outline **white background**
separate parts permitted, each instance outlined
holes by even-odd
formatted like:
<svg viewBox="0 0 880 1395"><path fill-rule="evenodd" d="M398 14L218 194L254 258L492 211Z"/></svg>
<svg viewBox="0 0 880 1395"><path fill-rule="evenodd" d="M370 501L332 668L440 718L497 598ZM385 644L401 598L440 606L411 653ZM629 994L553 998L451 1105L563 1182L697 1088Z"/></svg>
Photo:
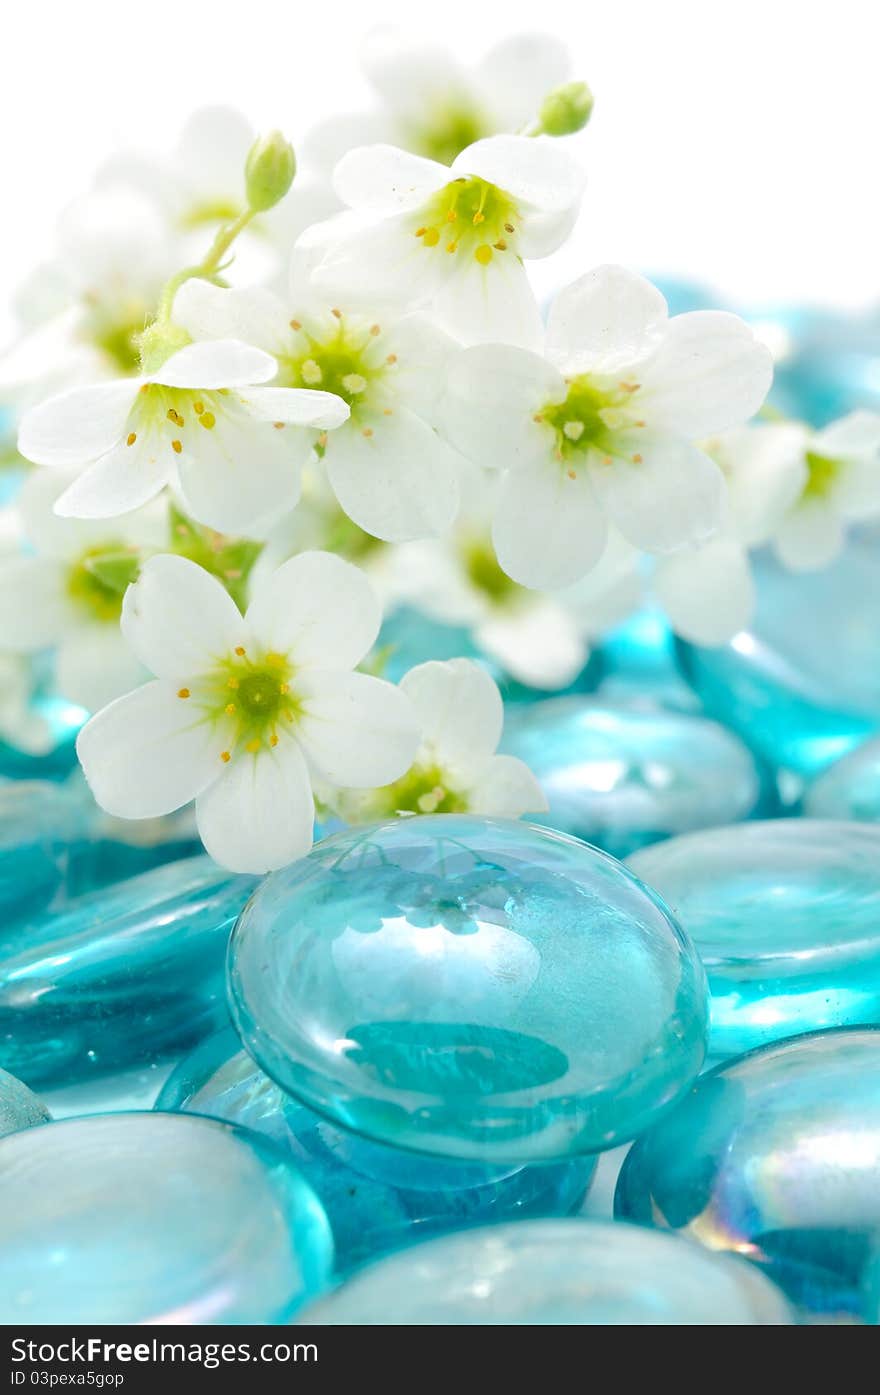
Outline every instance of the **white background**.
<svg viewBox="0 0 880 1395"><path fill-rule="evenodd" d="M357 38L374 23L390 22L452 42L462 56L479 55L497 36L545 28L566 37L597 98L595 116L582 142L590 182L576 245L565 256L564 273L611 259L645 270L702 278L735 297L868 306L878 299L880 177L877 156L877 21L867 0L734 0L629 0L613 3L505 0L445 0L432 6L403 3L356 4L349 0L243 0L154 0L141 6L94 0L32 5L13 0L4 20L0 115L3 204L0 232L0 338L7 327L4 304L17 281L49 247L57 209L88 185L93 166L120 146L168 147L186 114L198 104L221 101L239 105L261 127L281 126L294 139L318 114L362 106L369 96L356 67Z"/></svg>

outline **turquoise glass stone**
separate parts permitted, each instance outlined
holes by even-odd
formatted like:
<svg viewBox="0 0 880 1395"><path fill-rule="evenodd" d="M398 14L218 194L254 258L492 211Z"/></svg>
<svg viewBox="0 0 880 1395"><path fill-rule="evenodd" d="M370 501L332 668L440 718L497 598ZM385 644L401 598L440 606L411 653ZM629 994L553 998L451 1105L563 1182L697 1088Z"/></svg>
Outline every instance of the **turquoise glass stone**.
<svg viewBox="0 0 880 1395"><path fill-rule="evenodd" d="M471 1225L521 1217L566 1215L578 1208L595 1171L594 1157L575 1158L563 1163L501 1168L423 1156L378 1144L341 1129L289 1097L257 1067L231 1029L205 1041L177 1068L158 1098L157 1109L179 1109L220 1118L265 1134L283 1147L321 1199L333 1231L337 1272L343 1273L372 1258L418 1239Z"/></svg>
<svg viewBox="0 0 880 1395"><path fill-rule="evenodd" d="M788 819L691 834L636 853L629 866L665 900L697 948L708 975L711 1001L710 1056L728 1057L784 1037L821 1028L880 1022L880 828L864 825Z"/></svg>
<svg viewBox="0 0 880 1395"><path fill-rule="evenodd" d="M475 1230L418 1245L371 1266L304 1311L299 1319L303 1324L336 1325L539 1325L765 1325L790 1323L792 1314L782 1294L754 1267L744 1261L715 1256L684 1240L640 1227L578 1219L525 1222Z"/></svg>
<svg viewBox="0 0 880 1395"><path fill-rule="evenodd" d="M709 1247L749 1256L809 1314L829 1316L857 1316L862 1308L866 1270L880 1229L880 1030L866 1028L830 1031L793 1038L756 1051L703 1075L685 1099L632 1146L618 1181L615 1210L623 1218L683 1232Z"/></svg>
<svg viewBox="0 0 880 1395"><path fill-rule="evenodd" d="M652 609L641 609L603 636L599 653L601 672L597 693L600 700L611 702L637 700L651 702L680 711L700 711L699 701L693 690L683 679L677 663L674 637L663 615Z"/></svg>
<svg viewBox="0 0 880 1395"><path fill-rule="evenodd" d="M747 309L745 318L766 334L776 349L772 401L787 415L802 418L820 427L858 408L880 409L880 317L875 310L860 316L850 312L844 315L830 310L785 305Z"/></svg>
<svg viewBox="0 0 880 1395"><path fill-rule="evenodd" d="M203 855L167 865L76 900L59 913L48 913L0 930L0 1064L30 1085L61 1086L90 1075L98 1076L180 1052L228 1022L224 983L225 952L231 927L259 879L223 871Z"/></svg>
<svg viewBox="0 0 880 1395"><path fill-rule="evenodd" d="M749 746L770 762L808 777L838 758L880 727L880 605L880 546L866 536L852 539L838 561L819 572L790 573L767 554L756 558L757 606L754 624L723 647L708 650L679 641L678 652L683 672L699 694L707 713L739 733Z"/></svg>
<svg viewBox="0 0 880 1395"><path fill-rule="evenodd" d="M50 1117L48 1109L23 1083L5 1071L0 1069L0 1137L18 1130L47 1122Z"/></svg>
<svg viewBox="0 0 880 1395"><path fill-rule="evenodd" d="M286 1156L265 1138L220 1122L176 1114L132 1113L71 1119L15 1134L0 1142L0 1210L4 1240L0 1260L0 1310L8 1323L206 1324L282 1322L326 1284L332 1265L332 1243L325 1215L312 1190Z"/></svg>
<svg viewBox="0 0 880 1395"><path fill-rule="evenodd" d="M533 820L579 837L620 858L653 842L697 828L726 824L775 811L777 801L773 781L738 738L714 721L650 704L605 703L598 699L572 697L541 702L507 716L502 749L524 760L539 778L550 808Z"/></svg>
<svg viewBox="0 0 880 1395"><path fill-rule="evenodd" d="M335 1122L386 1144L463 1160L505 1164L557 1160L606 1148L638 1132L689 1085L704 1059L707 993L699 957L660 903L614 860L574 839L515 821L448 815L414 817L340 833L320 843L301 861L267 879L242 914L230 943L230 1000L237 1026L250 1053L283 1088Z"/></svg>
<svg viewBox="0 0 880 1395"><path fill-rule="evenodd" d="M873 822L880 822L880 738L874 738L857 747L818 775L805 792L803 799L803 813L813 818Z"/></svg>

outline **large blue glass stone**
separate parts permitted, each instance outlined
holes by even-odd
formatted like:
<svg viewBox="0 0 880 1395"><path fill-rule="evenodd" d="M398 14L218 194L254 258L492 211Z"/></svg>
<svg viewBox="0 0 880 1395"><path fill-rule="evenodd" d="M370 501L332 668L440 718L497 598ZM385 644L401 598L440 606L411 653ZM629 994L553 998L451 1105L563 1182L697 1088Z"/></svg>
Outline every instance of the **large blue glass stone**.
<svg viewBox="0 0 880 1395"><path fill-rule="evenodd" d="M714 721L650 704L606 704L597 699L571 697L542 702L508 716L502 749L524 760L539 778L549 804L549 812L536 816L535 821L579 837L620 858L653 842L694 829L726 824L776 811L775 785L738 738Z"/></svg>
<svg viewBox="0 0 880 1395"><path fill-rule="evenodd" d="M5 1071L0 1069L0 1136L46 1122L50 1119L48 1108L23 1083Z"/></svg>
<svg viewBox="0 0 880 1395"><path fill-rule="evenodd" d="M743 825L685 836L634 854L630 867L666 901L699 951L708 975L711 999L710 1056L728 1057L784 1037L823 1028L880 1021L880 827L795 819Z"/></svg>
<svg viewBox="0 0 880 1395"><path fill-rule="evenodd" d="M371 1266L304 1311L299 1319L303 1324L348 1325L482 1325L765 1325L790 1323L792 1314L783 1296L752 1264L710 1254L696 1245L640 1227L581 1219L529 1222L480 1229L418 1245Z"/></svg>
<svg viewBox="0 0 880 1395"><path fill-rule="evenodd" d="M865 1027L795 1037L751 1053L702 1076L684 1101L635 1144L628 1154L619 1179L615 1208L623 1218L685 1232L714 1250L727 1250L753 1258L804 1310L819 1315L859 1315L866 1267L880 1230L880 1030Z"/></svg>
<svg viewBox="0 0 880 1395"><path fill-rule="evenodd" d="M288 1158L265 1138L217 1121L174 1114L130 1113L71 1119L18 1133L0 1141L0 1212L4 1241L0 1257L0 1309L6 1322L41 1324L205 1324L282 1322L325 1286L332 1266L332 1243L325 1215L315 1195Z"/></svg>
<svg viewBox="0 0 880 1395"><path fill-rule="evenodd" d="M30 1085L58 1086L89 1076L99 1076L181 1051L228 1022L224 980L225 951L231 927L259 879L225 872L204 855L167 865L76 900L59 913L48 913L0 930L0 1064Z"/></svg>
<svg viewBox="0 0 880 1395"><path fill-rule="evenodd" d="M681 711L700 711L700 703L692 688L683 680L676 658L674 637L663 615L652 609L641 609L603 636L599 652L601 668L598 698L603 701L635 700L652 702Z"/></svg>
<svg viewBox="0 0 880 1395"><path fill-rule="evenodd" d="M880 738L874 738L857 747L818 775L805 792L803 799L803 811L806 816L814 818L874 822L880 822Z"/></svg>
<svg viewBox="0 0 880 1395"><path fill-rule="evenodd" d="M703 1061L706 1024L705 980L696 952L659 903L614 860L573 839L515 821L448 815L409 818L338 834L318 844L305 859L266 880L238 922L230 948L230 1000L238 1028L251 1054L287 1091L336 1122L389 1145L496 1165L560 1159L613 1146L638 1132L687 1088Z"/></svg>
<svg viewBox="0 0 880 1395"><path fill-rule="evenodd" d="M769 762L808 776L831 763L880 727L880 604L880 545L865 537L852 540L836 563L818 572L792 574L766 554L755 561L757 608L753 624L724 647L711 649L678 642L682 671L696 689L708 713L736 731Z"/></svg>
<svg viewBox="0 0 880 1395"><path fill-rule="evenodd" d="M427 1157L378 1144L341 1129L285 1094L249 1057L231 1028L202 1043L175 1071L158 1097L157 1110L179 1109L224 1119L267 1135L284 1148L317 1193L327 1213L334 1236L337 1272L344 1273L370 1259L415 1240L471 1225L521 1217L567 1215L580 1205L595 1170L594 1157L576 1158L564 1163L498 1167Z"/></svg>

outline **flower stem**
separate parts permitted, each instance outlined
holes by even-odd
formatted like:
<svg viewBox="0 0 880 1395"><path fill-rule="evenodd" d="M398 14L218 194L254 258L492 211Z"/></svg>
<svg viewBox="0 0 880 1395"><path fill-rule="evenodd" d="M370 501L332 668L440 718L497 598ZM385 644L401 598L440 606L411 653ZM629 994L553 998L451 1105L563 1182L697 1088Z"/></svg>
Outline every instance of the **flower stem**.
<svg viewBox="0 0 880 1395"><path fill-rule="evenodd" d="M219 229L211 247L201 263L183 269L170 278L161 292L155 322L161 325L169 323L176 293L188 279L210 279L218 270L226 253L239 235L253 219L256 211L249 207L245 211Z"/></svg>

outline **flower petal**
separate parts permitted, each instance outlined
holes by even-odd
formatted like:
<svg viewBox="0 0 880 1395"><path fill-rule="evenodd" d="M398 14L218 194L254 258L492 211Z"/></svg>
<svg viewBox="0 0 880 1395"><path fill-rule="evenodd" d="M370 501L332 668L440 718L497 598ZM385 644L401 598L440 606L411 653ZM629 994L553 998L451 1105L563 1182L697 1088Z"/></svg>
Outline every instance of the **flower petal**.
<svg viewBox="0 0 880 1395"><path fill-rule="evenodd" d="M246 624L266 648L289 656L297 668L348 669L359 663L374 644L381 622L381 608L367 577L359 568L328 552L310 551L292 558L279 567L257 591L246 613Z"/></svg>
<svg viewBox="0 0 880 1395"><path fill-rule="evenodd" d="M70 609L65 592L66 570L54 559L32 556L6 558L0 566L0 649L29 654L57 644L62 637L70 620Z"/></svg>
<svg viewBox="0 0 880 1395"><path fill-rule="evenodd" d="M549 458L551 447L546 430L533 418L545 404L565 401L567 389L562 375L542 357L522 349L500 344L473 346L455 356L450 366L447 392L441 410L441 417L446 434L461 453L480 466L506 468L543 463Z"/></svg>
<svg viewBox="0 0 880 1395"><path fill-rule="evenodd" d="M207 852L221 865L237 872L262 873L280 868L306 854L313 844L314 804L306 761L295 740L284 737L275 748L265 749L254 755L245 752L237 754L222 776L198 797L196 811L198 830Z"/></svg>
<svg viewBox="0 0 880 1395"><path fill-rule="evenodd" d="M56 656L54 686L59 694L89 712L96 712L117 698L144 683L149 676L127 645L116 623L90 623L71 627L63 637Z"/></svg>
<svg viewBox="0 0 880 1395"><path fill-rule="evenodd" d="M112 448L122 435L141 380L128 379L75 388L50 399L25 413L19 429L18 449L25 458L37 464L56 466L80 466L96 459Z"/></svg>
<svg viewBox="0 0 880 1395"><path fill-rule="evenodd" d="M222 412L218 411L213 429L199 432L196 450L177 457L181 488L189 511L196 520L219 531L236 535L260 536L265 528L295 506L300 496L302 466L311 453L313 437L295 427L279 430L253 416L241 402L231 397Z"/></svg>
<svg viewBox="0 0 880 1395"><path fill-rule="evenodd" d="M880 449L880 414L863 409L853 412L827 426L815 435L812 446L818 453L833 458L846 458L851 456L876 455Z"/></svg>
<svg viewBox="0 0 880 1395"><path fill-rule="evenodd" d="M686 545L704 541L720 528L725 504L725 487L722 472L710 457L687 441L635 432L629 441L620 437L621 455L608 463L594 463L590 472L596 492L614 524L629 542L649 552L670 552Z"/></svg>
<svg viewBox="0 0 880 1395"><path fill-rule="evenodd" d="M370 223L361 215L351 214L329 222L321 256L317 256L318 233L312 229L305 235L307 240L315 243L315 262L311 274L313 288L343 310L362 308L369 313L387 306L408 310L430 299L454 270L454 258L439 256L415 237L411 218L389 218Z"/></svg>
<svg viewBox="0 0 880 1395"><path fill-rule="evenodd" d="M550 34L522 33L505 38L491 48L477 67L479 92L488 102L501 130L516 130L534 117L545 97L555 88L567 80L571 71L571 60L568 48L560 39Z"/></svg>
<svg viewBox="0 0 880 1395"><path fill-rule="evenodd" d="M584 172L578 161L556 141L550 138L502 134L479 140L461 152L452 165L453 177L464 175L478 176L512 196L516 200L540 212L561 212L577 205L582 197L586 180Z"/></svg>
<svg viewBox="0 0 880 1395"><path fill-rule="evenodd" d="M740 541L750 546L761 544L769 538L802 491L807 477L804 455L808 439L806 430L796 422L773 422L735 428L717 439L704 443L706 450L720 465L727 481L728 501L732 529Z"/></svg>
<svg viewBox="0 0 880 1395"><path fill-rule="evenodd" d="M406 408L398 408L390 418L378 418L368 437L354 426L329 441L326 459L327 475L343 511L365 531L383 540L397 542L438 535L451 526L458 508L459 496L456 456L432 429Z"/></svg>
<svg viewBox="0 0 880 1395"><path fill-rule="evenodd" d="M461 264L438 291L432 306L439 322L463 344L505 343L536 350L541 347L543 328L539 307L524 267L519 258L508 253L494 253L489 266L483 266L472 257Z"/></svg>
<svg viewBox="0 0 880 1395"><path fill-rule="evenodd" d="M274 358L263 350L234 339L222 339L190 344L174 353L148 378L152 382L171 387L207 390L244 386L267 382L277 374L277 364Z"/></svg>
<svg viewBox="0 0 880 1395"><path fill-rule="evenodd" d="M334 785L351 788L374 788L393 782L408 770L416 756L419 740L418 725L408 698L399 688L383 680L356 672L344 673L313 670L302 675L295 686L303 708L296 732L310 765L319 777Z"/></svg>
<svg viewBox="0 0 880 1395"><path fill-rule="evenodd" d="M351 208L375 216L387 216L418 208L434 193L449 183L452 177L448 168L439 163L386 144L360 146L348 152L334 168L332 185L340 199Z"/></svg>
<svg viewBox="0 0 880 1395"><path fill-rule="evenodd" d="M131 512L151 500L162 490L173 474L175 458L163 433L141 431L131 447L123 440L79 475L56 501L55 512L63 518L99 519L112 518Z"/></svg>
<svg viewBox="0 0 880 1395"><path fill-rule="evenodd" d="M421 732L420 756L470 775L496 751L503 727L503 704L497 685L483 667L469 659L454 659L446 662L430 661L412 668L401 680L400 687L411 701Z"/></svg>
<svg viewBox="0 0 880 1395"><path fill-rule="evenodd" d="M654 576L654 591L676 634L696 644L710 646L723 645L748 626L754 612L755 590L747 553L735 539L720 536L695 549L684 549L659 561Z"/></svg>
<svg viewBox="0 0 880 1395"><path fill-rule="evenodd" d="M170 813L188 803L210 784L222 770L218 741L211 724L200 720L198 711L177 697L174 686L157 679L118 699L91 718L81 730L77 739L77 753L89 785L99 805L110 814L125 818L148 818Z"/></svg>
<svg viewBox="0 0 880 1395"><path fill-rule="evenodd" d="M841 551L846 536L842 517L823 500L807 500L799 503L786 515L775 536L774 543L777 554L787 568L796 572L819 570L830 564Z"/></svg>
<svg viewBox="0 0 880 1395"><path fill-rule="evenodd" d="M470 806L473 813L515 818L525 813L542 813L548 810L547 799L537 779L525 762L516 757L502 754L493 757L481 775L478 785L471 791Z"/></svg>
<svg viewBox="0 0 880 1395"><path fill-rule="evenodd" d="M288 325L289 316L280 297L262 287L222 288L200 278L192 278L184 283L176 294L173 309L174 322L189 333L194 340L236 340L274 354L283 348L290 332Z"/></svg>
<svg viewBox="0 0 880 1395"><path fill-rule="evenodd" d="M507 574L524 586L542 590L550 590L570 585L586 574L599 560L605 548L607 525L590 483L587 470L581 469L572 479L563 466L551 459L533 468L510 471L505 477L493 526L492 535L499 563Z"/></svg>
<svg viewBox="0 0 880 1395"><path fill-rule="evenodd" d="M475 637L479 646L499 661L508 674L519 682L535 688L551 690L568 686L583 669L589 656L589 646L574 618L555 598L535 596L533 603L510 612L499 611L477 628Z"/></svg>
<svg viewBox="0 0 880 1395"><path fill-rule="evenodd" d="M143 664L158 677L178 681L194 678L246 641L248 630L234 602L218 580L195 563L183 557L164 554L149 559L142 569L138 580L128 587L123 600L121 629L127 643Z"/></svg>
<svg viewBox="0 0 880 1395"><path fill-rule="evenodd" d="M598 371L611 374L622 371L642 358L655 347L668 318L666 302L660 291L645 278L617 265L603 265L586 274L560 292L552 303L548 317L546 347L547 356L567 373L576 374Z"/></svg>
<svg viewBox="0 0 880 1395"><path fill-rule="evenodd" d="M264 421L311 427L317 429L335 429L350 417L350 409L342 398L331 392L310 389L279 387L253 387L240 399L252 416Z"/></svg>
<svg viewBox="0 0 880 1395"><path fill-rule="evenodd" d="M677 434L697 438L741 424L760 408L769 390L773 374L772 354L740 317L725 312L696 311L671 318L659 347L648 361L638 369L641 386L637 401L652 429L673 431Z"/></svg>

